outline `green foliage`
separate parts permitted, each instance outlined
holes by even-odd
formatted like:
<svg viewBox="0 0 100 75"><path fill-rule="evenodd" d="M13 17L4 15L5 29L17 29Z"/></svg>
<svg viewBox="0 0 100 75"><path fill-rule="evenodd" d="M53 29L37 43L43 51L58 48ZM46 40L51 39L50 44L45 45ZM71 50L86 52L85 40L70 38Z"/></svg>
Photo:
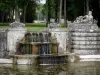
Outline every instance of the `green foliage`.
<svg viewBox="0 0 100 75"><path fill-rule="evenodd" d="M23 21L23 18L26 18L26 22L33 22L34 19L36 19L36 9L38 9L40 13L41 11L43 15L47 18L48 18L49 23L50 21L50 19L53 18L58 18L59 16L59 12L60 0L46 0L46 4L43 5L39 4L39 1L41 0L0 0L0 22L3 19L8 20L6 19L10 19L7 21L11 21L10 22L12 21L10 20L13 16L15 14L11 11L14 11L15 7L15 1L17 1L18 6L20 10L20 12L22 12L21 18ZM71 21L75 20L76 18L77 17L81 15L85 15L86 13L86 1L88 0L66 0L66 5L67 3L66 7L67 15L67 19ZM89 0L89 6L90 10L94 11L93 12L93 15L96 20L98 20L99 23L100 21L99 22L100 18L100 0ZM64 18L64 0L63 0L62 5L62 18ZM23 13L26 11L26 15ZM26 8L26 10L23 8L27 7ZM10 18L8 18L9 16Z"/></svg>
<svg viewBox="0 0 100 75"><path fill-rule="evenodd" d="M0 11L10 11L11 8L12 10L15 6L15 0L0 0Z"/></svg>
<svg viewBox="0 0 100 75"><path fill-rule="evenodd" d="M53 16L54 18L54 12L55 14L54 10L55 12L55 0L46 0L46 4L45 7L46 5L45 9L47 10L48 22L50 22L50 20Z"/></svg>
<svg viewBox="0 0 100 75"><path fill-rule="evenodd" d="M85 13L84 9L85 5L84 6L85 0L67 0L69 1L69 5L67 9L67 16L68 20L71 20L72 21L76 19L76 17L81 16L79 15L84 15L84 11Z"/></svg>
<svg viewBox="0 0 100 75"><path fill-rule="evenodd" d="M29 14L29 16L30 18L28 18L29 19L28 22L32 22L34 20L34 17L35 17L36 13L35 9L37 8L37 4L40 0L0 0L0 15L2 15L3 14L4 17L1 17L1 19L3 19L6 18L6 19L9 19L12 18L13 19L14 12L11 11L14 11L16 3L18 5L19 10L18 13L22 12L22 16L21 17L22 20L25 17L26 18L26 14ZM26 12L25 15L24 12ZM7 18L9 16L10 18ZM28 12L26 12L28 10ZM29 7L29 8L26 7ZM15 1L16 1L16 2ZM31 8L30 7L31 7ZM30 9L29 9L30 8ZM6 15L5 15L6 14ZM6 17L5 16L6 16ZM22 18L23 17L23 18ZM31 20L31 21L30 21Z"/></svg>

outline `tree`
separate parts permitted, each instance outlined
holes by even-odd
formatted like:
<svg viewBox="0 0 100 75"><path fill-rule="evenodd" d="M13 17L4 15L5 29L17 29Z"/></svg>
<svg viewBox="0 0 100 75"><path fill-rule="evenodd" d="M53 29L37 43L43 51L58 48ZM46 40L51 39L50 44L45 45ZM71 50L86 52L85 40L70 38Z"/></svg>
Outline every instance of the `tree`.
<svg viewBox="0 0 100 75"><path fill-rule="evenodd" d="M18 4L18 0L15 0L15 21L20 22L19 10Z"/></svg>
<svg viewBox="0 0 100 75"><path fill-rule="evenodd" d="M86 0L86 12L88 15L89 9L89 0Z"/></svg>
<svg viewBox="0 0 100 75"><path fill-rule="evenodd" d="M46 5L45 3L42 7L42 11L41 11L44 17L46 18L47 14Z"/></svg>
<svg viewBox="0 0 100 75"><path fill-rule="evenodd" d="M60 0L60 6L59 17L59 23L61 23L62 13L62 0Z"/></svg>
<svg viewBox="0 0 100 75"><path fill-rule="evenodd" d="M47 27L50 22L50 19L54 17L54 15L55 11L54 13L55 7L55 1L53 0L46 0L46 4L47 16L47 25L46 23Z"/></svg>
<svg viewBox="0 0 100 75"><path fill-rule="evenodd" d="M29 3L27 7L26 16L26 22L30 23L33 22L34 19L36 19L36 9L38 5L37 5L36 1L29 1Z"/></svg>
<svg viewBox="0 0 100 75"><path fill-rule="evenodd" d="M0 14L2 17L1 18L1 22L5 22L4 21L6 14L9 14L11 9L12 9L12 4L10 4L10 1L12 3L12 1L8 0L0 0Z"/></svg>
<svg viewBox="0 0 100 75"><path fill-rule="evenodd" d="M67 12L66 8L67 10L66 5L67 7L66 2L68 1L64 0L64 23L66 27L67 25L66 26L67 22L67 18L66 20L67 16Z"/></svg>
<svg viewBox="0 0 100 75"><path fill-rule="evenodd" d="M31 4L33 4L31 5L33 9L36 8L37 4L40 0L0 0L0 14L2 17L0 18L0 21L4 22L5 20L10 21L10 22L13 21L13 19L15 19L15 21L20 21L20 18L21 18L21 21L25 23L26 20L25 19L26 19L26 11L27 11L27 8L29 4L29 2L33 2ZM15 14L15 18L13 18ZM22 15L19 14L21 13ZM32 13L31 11L30 13ZM35 13L34 13L35 14ZM20 17L21 16L21 17Z"/></svg>
<svg viewBox="0 0 100 75"><path fill-rule="evenodd" d="M94 19L98 21L97 23L99 28L100 26L100 0L91 0L90 5L91 3L91 11L92 9Z"/></svg>
<svg viewBox="0 0 100 75"><path fill-rule="evenodd" d="M60 0L55 0L55 8L54 6L55 10L55 22L57 23L59 20L59 14L60 10L59 12L60 7L59 9L60 5Z"/></svg>
<svg viewBox="0 0 100 75"><path fill-rule="evenodd" d="M22 0L20 6L21 4L22 12L22 22L25 23L26 19L26 11L30 0Z"/></svg>

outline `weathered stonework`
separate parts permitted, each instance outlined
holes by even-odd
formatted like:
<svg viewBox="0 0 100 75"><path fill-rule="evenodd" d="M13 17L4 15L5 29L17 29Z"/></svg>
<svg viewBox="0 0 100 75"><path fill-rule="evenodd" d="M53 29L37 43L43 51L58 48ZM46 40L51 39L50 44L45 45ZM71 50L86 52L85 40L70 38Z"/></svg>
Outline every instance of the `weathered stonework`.
<svg viewBox="0 0 100 75"><path fill-rule="evenodd" d="M8 57L7 44L7 31L5 30L0 30L0 58Z"/></svg>
<svg viewBox="0 0 100 75"><path fill-rule="evenodd" d="M60 28L56 28L56 29L49 30L51 33L53 38L55 36L57 39L58 44L59 42L58 52L59 54L63 54L67 52L67 47L68 49L67 45L68 46L67 42L68 40L68 36L66 35L68 35L67 31Z"/></svg>
<svg viewBox="0 0 100 75"><path fill-rule="evenodd" d="M51 32L52 36L52 37L56 37L58 44L59 42L58 52L59 54L63 54L67 52L68 50L68 33L66 29L60 28L60 25L55 23L51 23L50 25L49 23L49 32Z"/></svg>
<svg viewBox="0 0 100 75"><path fill-rule="evenodd" d="M71 51L69 52L79 53L77 54L84 55L93 55L100 54L100 32L98 28L97 24L95 20L93 20L92 12L90 11L89 10L89 14L84 16L80 16L77 18L76 19L72 24L71 22L68 26L69 32L69 37L70 41L69 41L71 48L70 46Z"/></svg>
<svg viewBox="0 0 100 75"><path fill-rule="evenodd" d="M10 28L8 30L7 38L7 42L8 46L9 54L14 54L16 51L16 47L18 43L24 36L24 35L26 32L25 24L18 22L14 22L10 24Z"/></svg>
<svg viewBox="0 0 100 75"><path fill-rule="evenodd" d="M77 53L81 55L88 55L99 54L100 46L100 31L99 33L98 28L96 24L82 23L72 23L69 28L70 28L70 32L71 42L70 41L71 45L71 52L73 52Z"/></svg>
<svg viewBox="0 0 100 75"><path fill-rule="evenodd" d="M71 52L77 53L81 55L89 55L100 54L100 50L99 52L100 48L100 31L98 29L97 25L94 23L73 23L69 25L69 30L70 36L69 34L70 38L71 50Z"/></svg>

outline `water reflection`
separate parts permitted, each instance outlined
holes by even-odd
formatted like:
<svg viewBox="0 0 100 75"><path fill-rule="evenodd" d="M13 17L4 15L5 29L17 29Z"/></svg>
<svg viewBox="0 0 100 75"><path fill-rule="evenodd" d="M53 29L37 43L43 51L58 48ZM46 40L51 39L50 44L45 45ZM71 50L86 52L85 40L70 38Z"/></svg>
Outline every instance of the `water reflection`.
<svg viewBox="0 0 100 75"><path fill-rule="evenodd" d="M62 65L52 66L42 66L36 65L38 66L30 65L14 65L8 64L4 65L6 64L1 64L0 67L0 75L100 75L100 70L99 72L100 68L100 62L77 62L79 63L74 63Z"/></svg>

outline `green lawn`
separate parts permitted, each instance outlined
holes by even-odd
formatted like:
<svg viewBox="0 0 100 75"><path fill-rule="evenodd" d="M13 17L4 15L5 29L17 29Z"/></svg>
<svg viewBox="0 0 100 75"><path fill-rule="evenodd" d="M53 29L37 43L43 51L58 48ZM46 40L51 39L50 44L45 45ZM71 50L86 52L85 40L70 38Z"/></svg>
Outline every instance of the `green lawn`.
<svg viewBox="0 0 100 75"><path fill-rule="evenodd" d="M46 29L46 24L44 23L27 23L25 24L28 31L42 31ZM11 23L0 23L0 29L5 29L9 28L9 24Z"/></svg>
<svg viewBox="0 0 100 75"><path fill-rule="evenodd" d="M25 26L26 24L27 31L42 31L46 29L46 23L26 23ZM5 29L9 28L9 24L11 23L0 23L0 29ZM65 28L63 24L60 26L63 28Z"/></svg>
<svg viewBox="0 0 100 75"><path fill-rule="evenodd" d="M44 23L26 23L26 27L28 31L42 31L46 29L46 24Z"/></svg>
<svg viewBox="0 0 100 75"><path fill-rule="evenodd" d="M27 31L42 31L46 29L46 27L27 27Z"/></svg>

